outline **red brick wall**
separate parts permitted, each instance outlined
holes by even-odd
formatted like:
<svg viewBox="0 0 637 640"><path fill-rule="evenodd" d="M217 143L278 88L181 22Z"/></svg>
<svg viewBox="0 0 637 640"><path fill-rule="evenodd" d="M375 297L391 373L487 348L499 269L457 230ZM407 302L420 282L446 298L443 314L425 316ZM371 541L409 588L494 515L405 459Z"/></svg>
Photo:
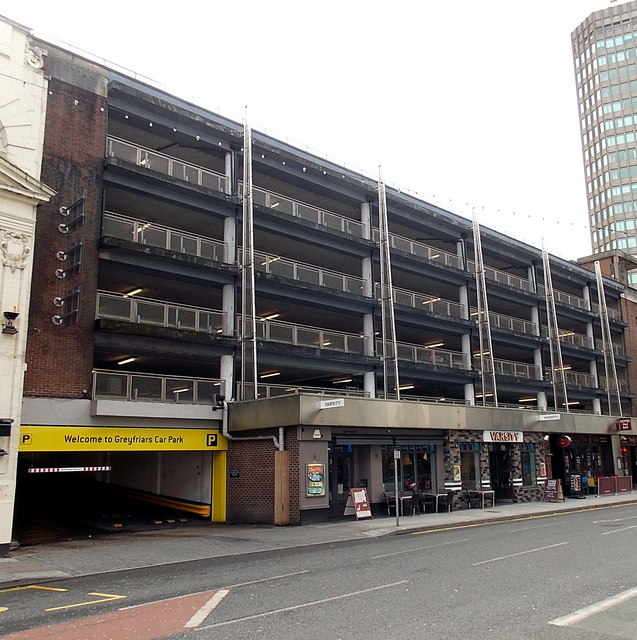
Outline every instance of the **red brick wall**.
<svg viewBox="0 0 637 640"><path fill-rule="evenodd" d="M106 103L103 98L52 78L49 87L42 173L42 181L57 192L50 202L39 207L37 214L32 294L30 308L25 395L73 398L84 397L90 389L93 360L93 333L97 268L97 251L101 217L102 175L106 130ZM51 319L55 314L63 315L65 311L52 304L55 297L64 297L67 291L78 286L82 287L79 322L72 326L55 326ZM58 225L68 220L59 214L60 207L71 205L83 191L85 195L85 224L70 234L59 233ZM62 280L56 277L55 270L69 266L56 257L57 251L66 251L82 237L83 242L83 259L80 273Z"/></svg>
<svg viewBox="0 0 637 640"><path fill-rule="evenodd" d="M628 379L630 392L634 394L637 390L637 304L625 298L622 302L622 315L623 319L628 325L624 333L624 340L626 353L630 360L627 366ZM631 416L637 416L637 397L631 400Z"/></svg>
<svg viewBox="0 0 637 640"><path fill-rule="evenodd" d="M231 523L265 523L272 524L274 520L274 459L275 447L272 439L261 439L257 440L230 440L227 461L227 521ZM290 524L296 525L300 524L298 485L299 462L298 457L298 445L295 429L287 429L285 435L285 448L290 454L289 482L290 486ZM264 436L267 432L260 431L253 434L242 432L240 437L251 435ZM239 477L231 478L231 470L238 470ZM278 430L271 430L268 434L275 435L278 439Z"/></svg>

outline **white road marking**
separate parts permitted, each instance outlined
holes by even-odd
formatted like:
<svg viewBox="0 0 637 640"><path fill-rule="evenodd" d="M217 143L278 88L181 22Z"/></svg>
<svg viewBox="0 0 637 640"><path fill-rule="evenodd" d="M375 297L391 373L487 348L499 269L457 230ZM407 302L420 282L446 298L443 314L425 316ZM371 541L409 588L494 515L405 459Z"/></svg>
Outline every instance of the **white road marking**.
<svg viewBox="0 0 637 640"><path fill-rule="evenodd" d="M530 530L548 527L555 526L560 526L564 524L569 524L571 521L562 521L558 522L554 522L546 524L540 525L509 530L509 533L525 532Z"/></svg>
<svg viewBox="0 0 637 640"><path fill-rule="evenodd" d="M398 551L380 555L370 557L370 559L378 559L392 556L407 553L444 546L468 541L468 538L459 540L419 547L412 549Z"/></svg>
<svg viewBox="0 0 637 640"><path fill-rule="evenodd" d="M283 578L301 574L308 573L309 570L273 576L257 580L227 586L226 589L231 589L235 587L245 586L249 585ZM119 610L124 610L133 609L146 606L149 604L154 604L163 602L167 602L184 597L185 596L176 596L168 598L153 601L119 608ZM197 595L197 593L205 593L202 591L186 595ZM209 589L205 591L213 591Z"/></svg>
<svg viewBox="0 0 637 640"><path fill-rule="evenodd" d="M637 596L637 587L635 587L603 600L583 608L570 614L557 618L548 623L557 626L570 626L596 614L611 608Z"/></svg>
<svg viewBox="0 0 637 640"><path fill-rule="evenodd" d="M309 569L301 571L285 574L278 575L256 580L230 585L227 588L229 589L237 587L245 586L269 581L279 579L290 577L307 573L309 573Z"/></svg>
<svg viewBox="0 0 637 640"><path fill-rule="evenodd" d="M563 542L543 547L528 550L513 554L498 557L474 563L472 566L477 566L493 562L511 558L523 555L540 551L565 545L569 544L569 542Z"/></svg>
<svg viewBox="0 0 637 640"><path fill-rule="evenodd" d="M223 589L218 591L186 622L185 627L188 628L195 628L199 626L224 598L229 593L229 589Z"/></svg>
<svg viewBox="0 0 637 640"><path fill-rule="evenodd" d="M242 617L197 628L196 631L200 631L229 625L255 619L261 618L314 606L343 599L379 590L393 587L408 583L409 579L397 582L378 586L365 589L358 591L314 601L302 604Z"/></svg>
<svg viewBox="0 0 637 640"><path fill-rule="evenodd" d="M604 535L612 534L625 531L630 529L637 528L637 523L636 525L632 525L613 530L604 532L601 534Z"/></svg>
<svg viewBox="0 0 637 640"><path fill-rule="evenodd" d="M637 519L637 515L633 515L635 516L629 516L622 518L609 519L605 520L593 521L593 524L602 524L620 522L627 520Z"/></svg>

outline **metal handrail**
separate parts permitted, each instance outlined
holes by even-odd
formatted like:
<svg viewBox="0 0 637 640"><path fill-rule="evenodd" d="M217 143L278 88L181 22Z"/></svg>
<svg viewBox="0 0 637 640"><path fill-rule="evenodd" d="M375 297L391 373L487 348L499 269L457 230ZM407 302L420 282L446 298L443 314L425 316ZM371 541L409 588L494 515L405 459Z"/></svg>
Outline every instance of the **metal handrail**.
<svg viewBox="0 0 637 640"><path fill-rule="evenodd" d="M294 394L313 394L321 396L338 396L361 397L369 397L370 393L359 390L343 388L338 389L318 387L298 386L292 384L288 385L266 384L257 384L257 393L254 397L263 398ZM248 383L245 387L250 389L254 386ZM238 386L241 391L242 384L239 381Z"/></svg>
<svg viewBox="0 0 637 640"><path fill-rule="evenodd" d="M357 334L353 334L286 322L271 320L263 320L257 323L257 338L265 341L278 342L305 347L313 347L323 350L364 355L365 338Z"/></svg>
<svg viewBox="0 0 637 640"><path fill-rule="evenodd" d="M100 399L178 404L214 405L218 394L225 395L225 382L220 379L195 378L182 376L168 376L107 370L93 370L93 379L92 398L96 400Z"/></svg>
<svg viewBox="0 0 637 640"><path fill-rule="evenodd" d="M485 266L484 271L485 277L490 280L499 283L528 292L533 292L534 289L533 284L528 278L524 278L507 273L489 266ZM467 266L468 272L475 273L475 261L468 261Z"/></svg>
<svg viewBox="0 0 637 640"><path fill-rule="evenodd" d="M398 288L394 287L394 303L397 304L436 313L450 317L460 318L464 318L464 306L460 303L438 297ZM382 294L380 284L376 282L375 291L375 297L380 298Z"/></svg>
<svg viewBox="0 0 637 640"><path fill-rule="evenodd" d="M458 369L468 369L468 358L464 353L412 344L399 342L397 345L397 356L398 360L432 365ZM382 340L376 340L376 353L382 353Z"/></svg>
<svg viewBox="0 0 637 640"><path fill-rule="evenodd" d="M365 280L359 277L318 267L279 256L255 251L255 269L267 273L337 290L359 295L364 295Z"/></svg>
<svg viewBox="0 0 637 640"><path fill-rule="evenodd" d="M461 259L458 255L444 251L436 247L395 234L389 233L389 243L391 248L435 262L462 270L463 268ZM380 230L374 227L373 232L373 238L376 242L380 242Z"/></svg>
<svg viewBox="0 0 637 640"><path fill-rule="evenodd" d="M498 375L504 375L524 378L532 380L542 380L541 369L537 365L508 360L494 359L495 373ZM488 371L490 371L490 363L488 359L483 360Z"/></svg>
<svg viewBox="0 0 637 640"><path fill-rule="evenodd" d="M110 292L98 291L96 307L96 318L105 318L125 321L139 324L154 325L170 328L191 330L209 333L220 334L223 328L225 315L222 311L185 305L180 305L138 296L129 296Z"/></svg>
<svg viewBox="0 0 637 640"><path fill-rule="evenodd" d="M142 244L161 248L220 262L227 262L227 247L225 243L208 237L187 233L174 228L143 220L133 218L107 211L103 217L103 234Z"/></svg>
<svg viewBox="0 0 637 640"><path fill-rule="evenodd" d="M490 311L489 315L491 327L492 326L530 335L537 335L537 324L531 321ZM470 315L472 319L477 317L479 313L477 309L472 307Z"/></svg>
<svg viewBox="0 0 637 640"><path fill-rule="evenodd" d="M226 176L203 167L179 160L168 155L149 149L135 145L123 140L110 136L106 139L106 156L116 158L136 165L154 171L201 186L225 193L227 182Z"/></svg>

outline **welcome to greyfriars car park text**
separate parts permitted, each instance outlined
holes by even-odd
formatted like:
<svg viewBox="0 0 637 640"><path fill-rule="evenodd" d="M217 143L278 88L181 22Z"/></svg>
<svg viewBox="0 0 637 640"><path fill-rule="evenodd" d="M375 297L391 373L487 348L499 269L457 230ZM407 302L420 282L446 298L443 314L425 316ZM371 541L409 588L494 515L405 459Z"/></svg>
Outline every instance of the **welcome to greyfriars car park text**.
<svg viewBox="0 0 637 640"><path fill-rule="evenodd" d="M121 443L130 446L137 444L160 444L164 443L173 444L184 444L183 436L174 436L170 435L166 436L159 435L151 436L123 436L119 435L111 436L88 436L68 435L64 435L64 442L72 444L102 444Z"/></svg>

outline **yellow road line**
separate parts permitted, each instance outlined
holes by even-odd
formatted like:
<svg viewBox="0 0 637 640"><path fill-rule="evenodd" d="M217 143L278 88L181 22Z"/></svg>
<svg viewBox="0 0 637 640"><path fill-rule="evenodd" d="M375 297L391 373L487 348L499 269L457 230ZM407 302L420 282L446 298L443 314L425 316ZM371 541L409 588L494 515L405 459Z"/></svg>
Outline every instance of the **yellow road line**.
<svg viewBox="0 0 637 640"><path fill-rule="evenodd" d="M42 590L60 592L65 592L69 589L48 587L36 585L28 585L24 586L12 587L0 590L0 593L5 593L15 591L27 590L29 589Z"/></svg>
<svg viewBox="0 0 637 640"><path fill-rule="evenodd" d="M93 592L89 592L88 595L98 596L102 596L102 598L98 600L91 601L68 605L50 608L45 609L47 612L77 607L113 600L123 599L128 596L120 595L106 594Z"/></svg>

